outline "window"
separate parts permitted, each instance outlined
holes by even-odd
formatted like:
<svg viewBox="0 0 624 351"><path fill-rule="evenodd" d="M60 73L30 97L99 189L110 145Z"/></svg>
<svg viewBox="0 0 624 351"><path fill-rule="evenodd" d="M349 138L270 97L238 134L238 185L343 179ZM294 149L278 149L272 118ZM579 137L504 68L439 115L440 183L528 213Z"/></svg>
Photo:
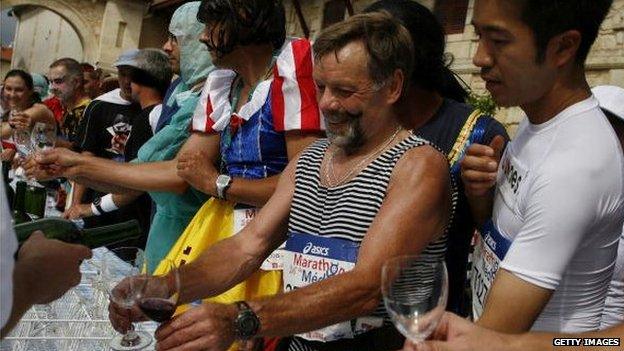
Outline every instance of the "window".
<svg viewBox="0 0 624 351"><path fill-rule="evenodd" d="M435 0L434 13L435 15L442 25L447 35L452 34L463 33L468 9L468 0Z"/></svg>

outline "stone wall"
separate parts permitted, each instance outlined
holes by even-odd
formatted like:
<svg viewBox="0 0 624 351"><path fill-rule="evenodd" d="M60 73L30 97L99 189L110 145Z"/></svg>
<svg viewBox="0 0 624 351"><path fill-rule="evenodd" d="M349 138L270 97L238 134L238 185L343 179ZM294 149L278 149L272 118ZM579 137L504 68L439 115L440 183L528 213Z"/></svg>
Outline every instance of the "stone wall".
<svg viewBox="0 0 624 351"><path fill-rule="evenodd" d="M0 4L2 9L13 7L17 8L27 6L48 10L57 14L70 24L77 34L84 51L83 60L93 63L99 62L104 69L111 70L110 64L115 60L120 53L128 49L138 47L140 43L143 19L146 14L149 2L145 0L134 0L130 1L124 0L1 0ZM22 38L22 40L32 40L32 38ZM24 52L25 56L30 55L30 52ZM68 40L76 40L71 38L64 38ZM26 51L32 48L25 48Z"/></svg>
<svg viewBox="0 0 624 351"><path fill-rule="evenodd" d="M615 0L611 10L601 27L600 33L591 51L587 61L587 77L591 86L606 84L624 86L624 0ZM478 42L473 30L469 24L472 18L472 12L474 0L470 0L468 12L466 18L466 25L464 33L447 35L447 52L451 54L453 58L451 67L471 89L479 93L485 92L485 86L479 75L479 70L472 63L472 57L476 50ZM315 38L319 33L322 20L324 5L324 0L316 1L300 1L307 24L310 29L310 38ZM518 108L500 109L495 117L505 124L509 132L513 135L522 116L522 112ZM286 5L289 35L302 36L302 31L294 7L291 0L285 0ZM353 6L356 13L376 0L352 0ZM418 1L431 9L434 4L435 0L424 0Z"/></svg>

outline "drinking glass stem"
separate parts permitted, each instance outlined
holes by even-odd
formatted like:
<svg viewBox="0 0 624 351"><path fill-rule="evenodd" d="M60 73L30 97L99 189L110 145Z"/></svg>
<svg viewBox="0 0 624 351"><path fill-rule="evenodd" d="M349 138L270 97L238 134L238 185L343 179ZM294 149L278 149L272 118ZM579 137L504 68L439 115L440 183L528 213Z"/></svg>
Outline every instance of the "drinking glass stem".
<svg viewBox="0 0 624 351"><path fill-rule="evenodd" d="M132 324L131 323L130 328L123 337L121 342L122 346L128 347L138 345L140 342L140 336L136 332L134 329L134 325Z"/></svg>

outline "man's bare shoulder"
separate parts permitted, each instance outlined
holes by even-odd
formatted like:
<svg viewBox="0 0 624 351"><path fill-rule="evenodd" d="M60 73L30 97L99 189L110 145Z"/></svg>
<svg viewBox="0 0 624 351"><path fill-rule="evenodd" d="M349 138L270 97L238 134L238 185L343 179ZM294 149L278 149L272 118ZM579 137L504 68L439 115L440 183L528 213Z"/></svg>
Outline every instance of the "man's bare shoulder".
<svg viewBox="0 0 624 351"><path fill-rule="evenodd" d="M422 179L422 177L431 177L447 179L449 170L447 160L444 154L439 151L434 147L430 145L425 145L413 148L405 152L405 153L397 163L393 175L396 180Z"/></svg>

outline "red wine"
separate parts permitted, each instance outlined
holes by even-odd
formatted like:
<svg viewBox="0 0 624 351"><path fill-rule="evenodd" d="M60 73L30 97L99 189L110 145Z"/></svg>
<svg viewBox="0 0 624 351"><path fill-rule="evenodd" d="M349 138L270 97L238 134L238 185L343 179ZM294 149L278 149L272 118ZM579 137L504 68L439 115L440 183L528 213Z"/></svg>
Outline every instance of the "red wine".
<svg viewBox="0 0 624 351"><path fill-rule="evenodd" d="M160 298L145 298L140 300L139 305L140 308L145 315L154 321L162 323L170 319L175 311L175 304L170 301L166 299Z"/></svg>

